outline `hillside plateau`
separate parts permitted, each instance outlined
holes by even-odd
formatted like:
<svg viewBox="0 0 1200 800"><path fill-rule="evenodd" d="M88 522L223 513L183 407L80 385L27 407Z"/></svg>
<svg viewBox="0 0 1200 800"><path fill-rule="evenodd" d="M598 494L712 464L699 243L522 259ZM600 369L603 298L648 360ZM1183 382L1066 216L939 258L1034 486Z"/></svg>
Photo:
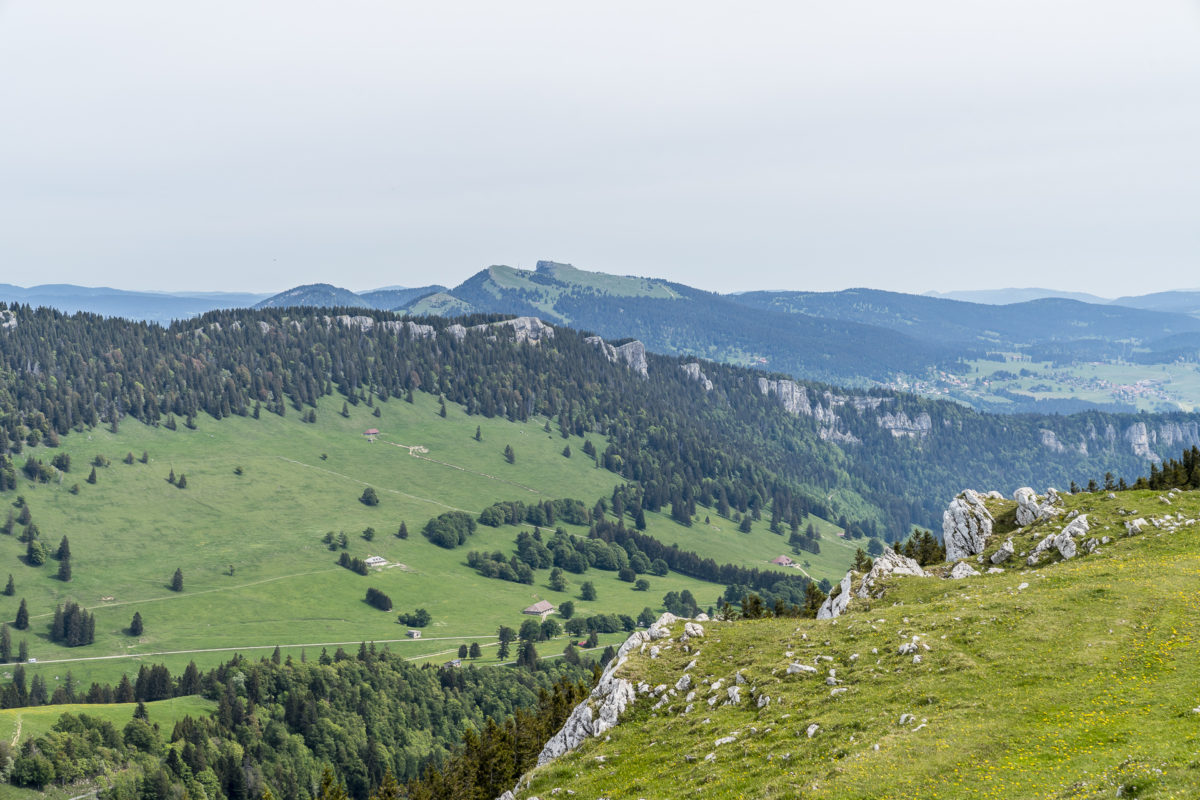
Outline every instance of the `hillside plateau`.
<svg viewBox="0 0 1200 800"><path fill-rule="evenodd" d="M1200 674L1193 667L1200 654L1200 604L1195 588L1200 569L1200 492L1152 491L1036 496L1028 490L1015 501L971 495L956 501L990 524L980 552L953 563L926 566L924 578L874 569L861 592L864 575L852 572L842 585L849 607L829 619L760 618L689 623L666 616L656 631L635 634L588 701L607 723L589 722L581 706L564 729L579 748L554 760L564 740L543 751L542 765L522 780L517 798L550 797L569 789L575 797L1048 798L1189 798L1200 789ZM952 536L962 519L950 508L946 532Z"/></svg>

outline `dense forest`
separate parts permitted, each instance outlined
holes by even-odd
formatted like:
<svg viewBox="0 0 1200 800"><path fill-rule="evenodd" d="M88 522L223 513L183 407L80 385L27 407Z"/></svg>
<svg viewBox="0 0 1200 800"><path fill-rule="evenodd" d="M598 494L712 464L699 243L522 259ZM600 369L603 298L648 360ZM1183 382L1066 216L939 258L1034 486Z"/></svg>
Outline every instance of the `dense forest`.
<svg viewBox="0 0 1200 800"><path fill-rule="evenodd" d="M122 727L83 712L63 715L50 733L24 740L15 752L0 742L0 764L7 763L5 775L14 784L39 788L105 776L107 800L166 800L177 797L240 800L270 796L284 800L329 796L321 787L324 770L330 769L349 797L361 800L382 787L427 778L421 797L446 796L436 789L446 782L437 767L449 762L449 773L463 768L458 761L447 762L447 755L487 736L493 749L489 762L492 780L508 789L590 687L594 665L577 657L539 661L534 653L525 668L478 668L468 662L460 666L416 666L372 644L363 644L354 656L341 651L304 664L275 656L254 662L239 657L203 675L192 665L176 679L163 667L143 668L136 682L123 681L119 687L94 687L71 700L82 702L140 702L131 719ZM160 727L142 703L196 692L218 703L217 712L205 718L184 717L170 731Z"/></svg>

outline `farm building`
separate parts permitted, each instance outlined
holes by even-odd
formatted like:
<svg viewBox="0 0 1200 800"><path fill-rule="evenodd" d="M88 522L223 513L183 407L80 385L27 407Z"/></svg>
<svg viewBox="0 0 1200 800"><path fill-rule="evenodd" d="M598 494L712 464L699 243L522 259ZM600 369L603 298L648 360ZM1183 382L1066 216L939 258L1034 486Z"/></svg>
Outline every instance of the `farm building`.
<svg viewBox="0 0 1200 800"><path fill-rule="evenodd" d="M388 563L386 559L380 556L370 556L365 560L365 564L369 567L374 567L386 565Z"/></svg>
<svg viewBox="0 0 1200 800"><path fill-rule="evenodd" d="M364 435L370 443L371 442L375 441L376 437L380 435L380 431L375 428L371 428L364 431Z"/></svg>
<svg viewBox="0 0 1200 800"><path fill-rule="evenodd" d="M408 638L415 639L421 639L421 631L416 629L408 629L407 634Z"/></svg>
<svg viewBox="0 0 1200 800"><path fill-rule="evenodd" d="M534 616L539 616L544 620L549 614L553 613L556 609L554 605L547 601L542 600L524 609L521 613Z"/></svg>
<svg viewBox="0 0 1200 800"><path fill-rule="evenodd" d="M782 566L792 566L796 563L791 558L785 555L782 555L769 562L775 565Z"/></svg>

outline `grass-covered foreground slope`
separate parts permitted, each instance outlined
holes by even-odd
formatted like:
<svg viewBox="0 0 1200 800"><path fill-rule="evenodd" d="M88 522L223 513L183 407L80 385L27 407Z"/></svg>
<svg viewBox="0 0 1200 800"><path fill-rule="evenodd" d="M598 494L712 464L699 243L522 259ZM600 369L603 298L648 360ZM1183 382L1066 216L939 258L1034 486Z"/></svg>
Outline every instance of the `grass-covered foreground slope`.
<svg viewBox="0 0 1200 800"><path fill-rule="evenodd" d="M1111 536L1112 542L1063 562L1057 554L1035 569L1014 558L1003 573L961 579L897 578L881 600L855 600L847 614L833 621L778 619L706 623L704 640L664 645L657 660L637 654L622 669L629 681L672 687L686 671L699 685L690 714L682 691L655 712L656 700L644 695L604 740L591 740L573 753L536 772L520 797L550 796L556 787L571 788L578 798L618 797L891 798L1196 798L1200 785L1200 522L1200 492L1173 495L1169 506L1154 492L1124 492L1111 499L1102 494L1065 497L1066 509L1088 513L1093 536ZM740 670L745 679L740 705L707 705L711 684L721 680L721 701ZM998 521L993 547L1014 531L1013 503L989 501ZM1045 522L1013 536L1018 555L1064 522ZM1149 522L1142 533L1128 536L1124 522L1142 517ZM791 663L815 666L819 672L787 674ZM916 641L918 659L897 649Z"/></svg>
<svg viewBox="0 0 1200 800"><path fill-rule="evenodd" d="M53 550L65 535L70 541L72 576L67 584L57 579L58 561L29 567L19 523L11 536L0 536L0 586L11 572L16 594L0 597L0 618L12 624L23 597L30 612L30 629L12 631L14 651L23 638L37 663L26 665L28 676L41 672L51 693L69 671L85 689L92 680L115 684L123 673L135 675L142 663L166 663L176 675L193 659L203 668L225 662L237 651L251 657L269 655L276 644L297 658L365 640L385 642L404 657L452 658L462 643L481 642L485 661L494 661L497 626L520 627L523 608L541 599L575 602L578 614L639 613L646 605L658 609L665 593L687 589L705 606L716 603L724 587L677 575L649 576L650 591L639 593L609 570L569 576L565 592L548 588L549 570L536 570L533 586L485 578L465 564L469 549L513 553L518 527L479 527L466 545L451 551L433 545L419 532L427 520L451 509L479 512L496 501L579 498L590 506L621 480L583 454L583 437L545 433L543 418L523 423L467 415L451 402L443 419L436 397L416 392L413 404L398 398L376 403L380 416L361 402L342 417L342 397L322 398L314 424L266 413L259 418L198 419L196 430L155 428L126 419L115 434L105 427L62 437L60 448L27 448L24 455L44 460L69 454L72 466L60 483L40 484L22 477L16 491L3 493L2 523L18 494L25 498L44 543ZM765 568L767 559L787 551L785 538L767 532L767 521L755 522L749 535L714 514L712 525L684 528L662 514L648 514L648 533L711 557ZM70 649L48 638L54 607L71 599L96 614L95 644ZM321 540L327 532L346 532L351 557L382 556L389 564L363 577L337 565L339 556ZM813 563L817 578L832 577L850 561L853 552L833 543L832 525L813 519L826 535L825 553ZM408 640L396 613L425 607L434 619L419 641ZM394 602L394 613L380 612L363 602L368 586L382 590ZM381 502L372 508L358 500L366 486L375 488ZM146 626L141 637L126 633L135 611ZM579 599L584 580L596 584L596 601ZM177 567L184 575L184 591L175 592L168 586ZM112 463L96 469L96 484L86 481L98 454ZM187 477L184 490L166 481L170 472ZM560 652L566 641L542 645L543 656ZM372 427L382 432L372 444L362 434ZM503 457L506 444L515 452L513 464ZM567 526L577 536L587 536L587 528ZM410 537L396 538L402 521ZM588 433L599 448L604 439Z"/></svg>

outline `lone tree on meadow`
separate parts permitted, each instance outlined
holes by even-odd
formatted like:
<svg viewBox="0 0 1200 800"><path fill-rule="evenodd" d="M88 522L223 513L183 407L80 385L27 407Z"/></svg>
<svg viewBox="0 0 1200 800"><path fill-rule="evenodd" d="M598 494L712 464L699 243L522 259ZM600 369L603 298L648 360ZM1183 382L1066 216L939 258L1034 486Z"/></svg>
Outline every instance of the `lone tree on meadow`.
<svg viewBox="0 0 1200 800"><path fill-rule="evenodd" d="M15 586L13 576L12 574L9 574L7 583L4 589L3 593L7 596L13 596L15 593Z"/></svg>
<svg viewBox="0 0 1200 800"><path fill-rule="evenodd" d="M510 464L515 463L515 453L511 445L506 445L504 452L504 457L506 461Z"/></svg>
<svg viewBox="0 0 1200 800"><path fill-rule="evenodd" d="M590 581L586 581L581 584L580 591L581 599L585 601L595 601L596 597L596 590L594 584Z"/></svg>
<svg viewBox="0 0 1200 800"><path fill-rule="evenodd" d="M170 588L174 591L179 592L183 591L183 576L181 568L177 568L171 580Z"/></svg>
<svg viewBox="0 0 1200 800"><path fill-rule="evenodd" d="M360 502L368 506L375 506L379 504L379 499L375 489L372 487L366 487L360 497Z"/></svg>
<svg viewBox="0 0 1200 800"><path fill-rule="evenodd" d="M93 466L86 480L90 484L97 484L97 477L96 468Z"/></svg>
<svg viewBox="0 0 1200 800"><path fill-rule="evenodd" d="M57 574L57 578L63 582L70 582L72 576L70 556L60 559L59 568Z"/></svg>
<svg viewBox="0 0 1200 800"><path fill-rule="evenodd" d="M144 629L143 621L140 615L140 612L135 612L128 629L130 636L141 636Z"/></svg>
<svg viewBox="0 0 1200 800"><path fill-rule="evenodd" d="M67 537L63 536L60 542L60 544L55 554L55 558L60 560L65 558L68 559L71 557L71 552L69 542Z"/></svg>
<svg viewBox="0 0 1200 800"><path fill-rule="evenodd" d="M23 597L20 602L19 608L14 621L14 627L19 630L26 630L29 626L29 614L26 601Z"/></svg>

